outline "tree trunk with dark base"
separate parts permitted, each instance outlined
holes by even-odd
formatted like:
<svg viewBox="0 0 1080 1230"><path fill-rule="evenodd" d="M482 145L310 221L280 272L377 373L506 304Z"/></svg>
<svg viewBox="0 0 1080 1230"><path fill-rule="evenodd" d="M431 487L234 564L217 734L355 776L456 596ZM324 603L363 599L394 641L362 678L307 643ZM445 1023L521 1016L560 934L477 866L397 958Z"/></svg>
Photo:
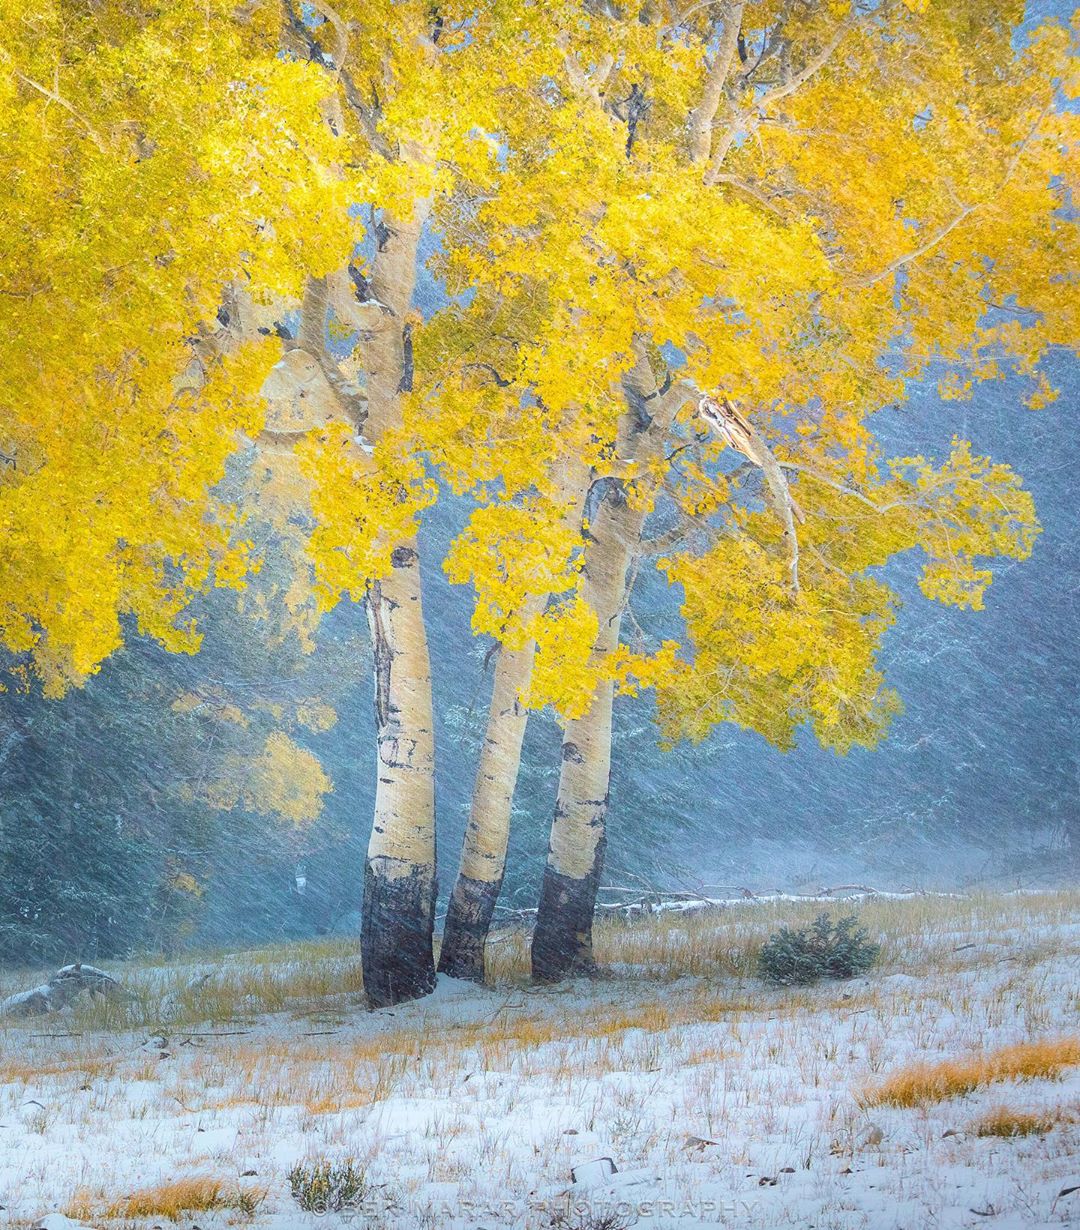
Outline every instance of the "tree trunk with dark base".
<svg viewBox="0 0 1080 1230"><path fill-rule="evenodd" d="M370 584L366 601L374 673L377 746L375 809L365 868L361 953L365 991L371 1007L386 1007L427 994L435 987L433 943L436 871L433 710L429 653L422 604L420 563L415 536L393 547L390 575ZM365 370L368 411L363 434L372 445L402 425L401 391L407 368L407 318L413 294L418 244L429 206L421 202L411 220L384 218L372 267L371 291L387 311L377 330L369 326L360 345ZM355 306L341 295L343 319Z"/></svg>
<svg viewBox="0 0 1080 1230"><path fill-rule="evenodd" d="M403 865L400 860L379 857L367 860L365 867L361 941L361 955L366 998L372 1008L386 1007L427 995L435 988L435 974L432 959L435 893L434 878L426 867Z"/></svg>
<svg viewBox="0 0 1080 1230"><path fill-rule="evenodd" d="M576 974L591 975L595 970L592 941L592 921L606 846L613 683L605 681L600 684L586 715L567 722L564 733L559 788L532 948L532 976L538 982L550 982ZM609 652L618 641L618 618L610 626L605 613L619 608L613 602L595 606L602 619L595 652ZM621 595L630 556L620 550L607 553L606 562L615 565L615 572L607 574L605 586L613 596L617 574L622 576L617 589ZM595 556L593 581L602 574ZM600 598L595 585L589 585L594 600Z"/></svg>
<svg viewBox="0 0 1080 1230"><path fill-rule="evenodd" d="M606 838L601 835L595 850L593 867L583 879L560 874L549 865L545 869L535 932L533 937L531 957L533 981L541 984L555 982L567 977L595 975L597 969L593 953L592 922L606 847Z"/></svg>
<svg viewBox="0 0 1080 1230"><path fill-rule="evenodd" d="M422 607L419 559L413 542L394 549L392 575L371 585L367 602L374 668L377 751L375 812L365 871L361 953L365 989L371 1007L384 1007L429 993L434 987L433 931L436 890L433 717L429 657Z"/></svg>
<svg viewBox="0 0 1080 1230"><path fill-rule="evenodd" d="M515 790L528 714L522 698L532 676L535 647L531 641L521 649L502 649L497 656L491 703L463 845L460 869L452 894L443 935L438 971L460 978L482 983L485 975L485 943L503 881L513 797Z"/></svg>
<svg viewBox="0 0 1080 1230"><path fill-rule="evenodd" d="M438 967L439 972L457 978L483 983L486 971L485 956L486 941L502 884L503 876L491 881L478 880L459 873L452 895L444 931Z"/></svg>
<svg viewBox="0 0 1080 1230"><path fill-rule="evenodd" d="M606 845L614 684L604 679L598 685L588 712L565 723L557 801L532 947L532 975L536 982L546 983L577 974L592 974L596 971L592 942L592 922ZM630 500L622 484L609 481L591 524L582 575L581 594L598 615L598 635L593 647L593 660L601 662L617 647L632 562L638 552L647 507L643 499ZM620 422L616 456L640 462L643 474L660 455L675 412L686 395L675 388L660 392L643 346L636 346L637 361L624 380L627 408Z"/></svg>

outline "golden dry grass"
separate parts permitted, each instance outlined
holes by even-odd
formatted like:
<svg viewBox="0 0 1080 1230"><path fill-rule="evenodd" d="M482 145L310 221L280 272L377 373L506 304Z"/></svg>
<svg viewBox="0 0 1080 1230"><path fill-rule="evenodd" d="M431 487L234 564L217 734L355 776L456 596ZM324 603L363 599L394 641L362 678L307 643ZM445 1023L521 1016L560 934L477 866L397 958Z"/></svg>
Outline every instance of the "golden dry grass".
<svg viewBox="0 0 1080 1230"><path fill-rule="evenodd" d="M64 1209L65 1215L81 1223L100 1225L105 1220L130 1225L133 1219L164 1218L174 1222L187 1221L191 1213L225 1210L250 1218L266 1200L268 1188L264 1186L233 1187L227 1190L225 1181L211 1176L197 1175L177 1179L151 1187L142 1188L111 1200L100 1191L94 1192L86 1188L79 1188Z"/></svg>
<svg viewBox="0 0 1080 1230"><path fill-rule="evenodd" d="M1068 1067L1080 1064L1080 1038L1065 1037L1017 1044L963 1059L932 1064L912 1064L899 1070L879 1084L864 1092L864 1105L888 1105L906 1108L921 1106L966 1094L997 1081L1013 1079L1056 1078Z"/></svg>
<svg viewBox="0 0 1080 1230"><path fill-rule="evenodd" d="M0 1061L0 1086L10 1084L35 1084L49 1078L77 1077L80 1086L112 1073L117 1057L99 1049L77 1049L74 1053L54 1054L43 1056L10 1058Z"/></svg>
<svg viewBox="0 0 1080 1230"><path fill-rule="evenodd" d="M191 1212L205 1212L227 1207L228 1203L223 1196L223 1180L205 1176L191 1176L136 1191L113 1202L105 1212L108 1218L144 1218L162 1216L174 1221Z"/></svg>
<svg viewBox="0 0 1080 1230"><path fill-rule="evenodd" d="M826 907L835 915L855 912L882 948L880 972L895 970L917 976L963 969L980 957L960 941L974 934L995 936L1024 931L1034 917L1049 929L1075 915L1076 894L1064 889L1027 894L974 893L961 896L870 897L854 901L763 899L699 910L600 916L595 927L596 959L617 978L669 982L685 978L741 980L752 974L756 955L763 941L781 925L801 927ZM323 939L229 954L201 953L197 964L151 958L112 967L132 998L83 998L73 1006L70 1029L107 1034L145 1028L167 1030L247 1021L269 1013L345 1015L357 1005L362 989L358 944L355 939ZM529 984L528 934L522 926L497 929L488 950L488 983L517 990ZM23 989L48 975L44 970L0 974L0 995ZM1024 960L1038 961L1042 939L1029 942ZM21 1023L5 1024L0 1030L25 1028Z"/></svg>
<svg viewBox="0 0 1080 1230"><path fill-rule="evenodd" d="M998 1137L1009 1138L1030 1135L1043 1135L1050 1131L1062 1118L1058 1115L1044 1112L1037 1113L1027 1112L1000 1106L991 1110L979 1118L973 1125L973 1130L976 1135L982 1137Z"/></svg>

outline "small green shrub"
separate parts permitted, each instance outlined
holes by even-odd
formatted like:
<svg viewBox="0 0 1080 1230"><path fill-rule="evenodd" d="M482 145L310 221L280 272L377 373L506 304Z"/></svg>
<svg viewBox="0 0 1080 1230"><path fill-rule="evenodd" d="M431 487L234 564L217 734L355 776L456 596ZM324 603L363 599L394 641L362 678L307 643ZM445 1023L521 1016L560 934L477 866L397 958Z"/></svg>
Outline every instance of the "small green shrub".
<svg viewBox="0 0 1080 1230"><path fill-rule="evenodd" d="M365 1174L350 1158L338 1163L324 1161L307 1165L298 1162L288 1173L291 1195L303 1210L320 1214L354 1208L362 1201L368 1190Z"/></svg>
<svg viewBox="0 0 1080 1230"><path fill-rule="evenodd" d="M811 926L795 930L784 927L770 937L759 952L757 963L757 974L766 981L779 985L806 985L825 978L846 979L865 972L875 963L880 951L879 946L869 941L868 932L857 925L856 916L844 917L833 924L828 914L822 912Z"/></svg>

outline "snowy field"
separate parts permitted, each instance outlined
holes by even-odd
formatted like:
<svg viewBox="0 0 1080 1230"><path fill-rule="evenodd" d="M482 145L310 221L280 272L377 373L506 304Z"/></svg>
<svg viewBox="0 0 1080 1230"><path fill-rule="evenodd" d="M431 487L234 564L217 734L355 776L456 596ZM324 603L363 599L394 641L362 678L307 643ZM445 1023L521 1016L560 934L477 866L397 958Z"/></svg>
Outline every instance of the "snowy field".
<svg viewBox="0 0 1080 1230"><path fill-rule="evenodd" d="M494 946L492 985L479 989L442 980L433 998L376 1015L362 1009L354 948L339 941L224 956L213 962L109 966L136 997L122 1004L102 1000L0 1028L0 1226L254 1226L287 1230L311 1226L602 1228L697 1226L888 1230L984 1226L997 1230L1080 1225L1080 1146L1080 891L990 896L873 898L851 904L885 950L870 976L798 991L768 989L752 975L754 952L777 924L809 921L821 905L793 900L755 901L607 919L598 928L598 953L612 974L594 983L534 991L527 983L525 936L504 931ZM319 1216L299 1210L286 1175L296 1163L347 1158L363 1171L366 1191L353 1211ZM969 1063L971 1079L946 1081L905 1107L880 1103L874 1091L912 1064ZM994 1056L1016 1043L1044 1043L1045 1075L1013 1080ZM31 985L35 976L7 974L0 994Z"/></svg>

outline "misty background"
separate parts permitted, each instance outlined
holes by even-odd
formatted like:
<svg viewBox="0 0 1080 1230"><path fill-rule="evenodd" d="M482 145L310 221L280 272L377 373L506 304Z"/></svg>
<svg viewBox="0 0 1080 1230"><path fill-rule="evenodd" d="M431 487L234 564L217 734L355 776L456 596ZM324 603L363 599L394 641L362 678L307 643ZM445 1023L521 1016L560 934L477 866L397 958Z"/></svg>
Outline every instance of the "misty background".
<svg viewBox="0 0 1080 1230"><path fill-rule="evenodd" d="M807 891L855 882L880 889L1050 883L1076 873L1080 862L1078 533L1075 477L1080 468L1071 410L1080 389L1080 362L1060 355L1050 368L1062 395L1048 410L1028 411L1020 378L977 386L970 402L941 401L932 382L915 387L907 405L877 415L879 435L888 453L944 455L954 434L1021 473L1035 496L1043 531L1028 562L998 566L982 613L929 604L917 590L917 552L881 570L903 599L898 621L886 634L880 663L906 705L881 747L840 756L819 746L808 729L786 754L733 725L720 726L701 745L659 749L649 697L618 700L605 885L725 893L737 888ZM171 655L135 633L85 686L57 702L11 692L0 696L0 961L23 963L232 945L358 930L363 861L373 806L374 728L366 626L361 606L344 602L322 620L306 653L296 635L250 616L276 565L269 536L267 566L238 611L236 593L215 591L196 608L205 644L197 656ZM448 497L427 514L425 584L436 699L441 900L452 884L491 689L490 644L470 635L471 591L449 585L438 564L468 508ZM507 908L535 906L557 782L560 731L551 713L530 718L503 899ZM332 786L316 819L301 823L263 810L242 784L243 774L278 730L317 758ZM638 622L657 637L675 625L680 594L644 563L631 603Z"/></svg>

